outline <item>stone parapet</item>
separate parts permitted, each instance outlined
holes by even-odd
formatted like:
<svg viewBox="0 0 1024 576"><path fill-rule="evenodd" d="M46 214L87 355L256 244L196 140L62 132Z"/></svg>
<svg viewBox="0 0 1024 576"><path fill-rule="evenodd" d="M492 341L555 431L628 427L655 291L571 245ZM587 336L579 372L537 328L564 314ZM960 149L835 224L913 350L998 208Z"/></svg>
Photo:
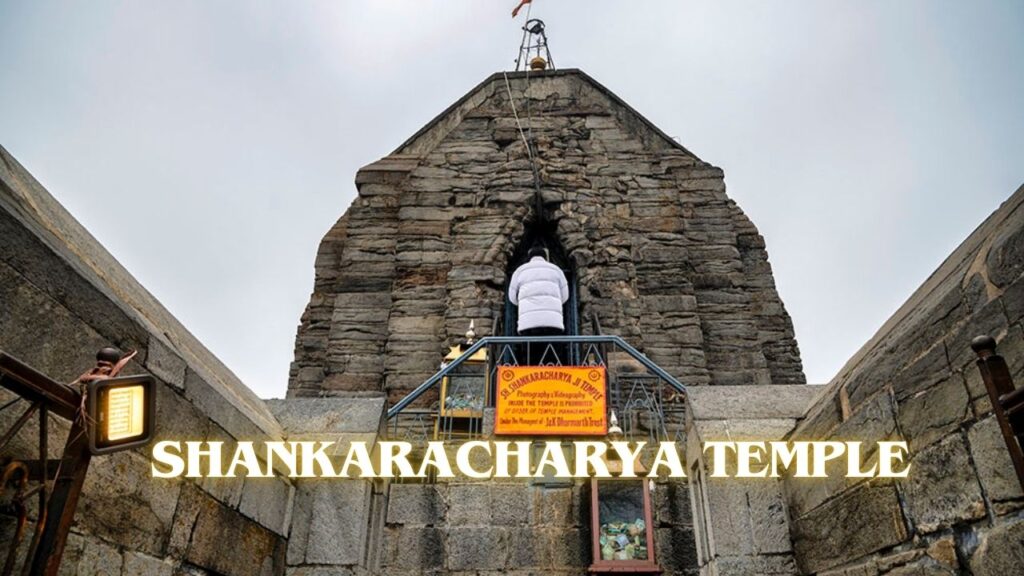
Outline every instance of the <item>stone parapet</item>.
<svg viewBox="0 0 1024 576"><path fill-rule="evenodd" d="M281 440L281 428L266 406L144 289L8 152L0 147L0 349L32 365L55 380L69 382L94 365L96 350L109 345L139 352L122 373L126 374L150 373L156 380L156 438L180 440ZM61 568L65 574L158 575L211 573L238 576L283 574L294 485L288 478L152 479L147 448L93 457ZM24 427L4 453L19 458L35 458L37 426ZM50 458L58 458L69 428L64 420L50 419ZM0 514L0 557L5 557L14 526L13 518ZM0 430L6 430L18 415L14 409L0 412ZM0 389L0 405L14 397ZM30 509L30 522L34 522L38 511Z"/></svg>
<svg viewBox="0 0 1024 576"><path fill-rule="evenodd" d="M994 336L1017 384L1024 381L1024 206L1024 188L1020 189L972 233L839 372L790 437L794 440L904 440L910 445L910 477L887 482L839 479L821 483L787 481L786 500L790 513L797 561L803 574L851 575L906 574L1007 574L1024 572L1024 498L968 344L976 335Z"/></svg>

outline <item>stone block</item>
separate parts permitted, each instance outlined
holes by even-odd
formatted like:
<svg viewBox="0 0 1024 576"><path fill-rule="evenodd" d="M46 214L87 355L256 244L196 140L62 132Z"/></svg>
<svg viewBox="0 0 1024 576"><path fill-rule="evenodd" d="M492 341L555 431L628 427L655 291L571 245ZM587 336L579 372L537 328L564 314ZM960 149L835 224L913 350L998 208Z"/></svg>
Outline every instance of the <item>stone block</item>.
<svg viewBox="0 0 1024 576"><path fill-rule="evenodd" d="M29 282L22 273L4 262L0 262L0 301L4 302L4 313L0 315L0 329L2 349L58 381L70 381L94 364L95 352L110 343L83 322L67 309L54 305L50 297L36 285ZM12 254L6 244L9 238L4 234L7 230L3 223L5 213L0 209L0 253ZM25 326L33 326L32 330L26 330Z"/></svg>
<svg viewBox="0 0 1024 576"><path fill-rule="evenodd" d="M83 540L82 550L74 573L78 576L121 576L124 560L118 550L95 539L89 538Z"/></svg>
<svg viewBox="0 0 1024 576"><path fill-rule="evenodd" d="M218 424L233 438L253 441L269 437L264 423L257 423L251 416L251 411L241 399L232 394L220 384L214 385L197 372L188 367L185 376L185 397L194 404L199 411ZM264 410L265 406L262 401L257 400ZM275 420L273 427L278 428ZM268 418L272 418L267 411Z"/></svg>
<svg viewBox="0 0 1024 576"><path fill-rule="evenodd" d="M284 571L285 539L264 528L236 511L226 507L196 488L189 485L183 492L175 518L174 532L171 537L170 553L174 555L180 555L187 563L227 576L272 576Z"/></svg>
<svg viewBox="0 0 1024 576"><path fill-rule="evenodd" d="M748 486L748 502L751 518L753 545L758 554L778 554L791 552L791 545L788 521L781 490L781 481L766 480Z"/></svg>
<svg viewBox="0 0 1024 576"><path fill-rule="evenodd" d="M709 507L714 512L707 520L717 548L727 550L736 555L751 555L755 553L754 544L752 540L753 526L747 498L746 487L731 479L709 479L706 488Z"/></svg>
<svg viewBox="0 0 1024 576"><path fill-rule="evenodd" d="M918 358L900 370L891 379L891 385L898 400L903 400L925 389L931 388L938 383L950 378L951 374L950 364L948 360L946 347L940 342L932 347ZM884 373L878 375L884 378Z"/></svg>
<svg viewBox="0 0 1024 576"><path fill-rule="evenodd" d="M671 528L658 528L655 535L656 562L669 574L685 574L696 569L698 565L697 551L695 546L696 538L692 528L675 527Z"/></svg>
<svg viewBox="0 0 1024 576"><path fill-rule="evenodd" d="M444 495L440 492L444 489L443 485L429 484L401 484L391 483L389 489L388 508L386 518L387 524L394 524L428 526L440 525L444 520L446 512L446 505Z"/></svg>
<svg viewBox="0 0 1024 576"><path fill-rule="evenodd" d="M1005 287L1018 278L1024 268L1024 226L1019 212L1010 215L1011 221L1001 227L994 235L985 260L989 280L998 287Z"/></svg>
<svg viewBox="0 0 1024 576"><path fill-rule="evenodd" d="M86 542L86 539L74 532L70 532L67 538L64 550L58 570L58 576L78 576L78 568ZM27 554L27 548L31 538L31 534L26 537L29 542L23 541L23 551L17 560L15 566L24 566L25 558Z"/></svg>
<svg viewBox="0 0 1024 576"><path fill-rule="evenodd" d="M1024 521L1017 520L996 526L981 535L980 542L970 558L970 571L977 576L1005 576L1024 572Z"/></svg>
<svg viewBox="0 0 1024 576"><path fill-rule="evenodd" d="M688 403L696 420L772 419L802 418L813 400L821 391L823 387L803 385L775 385L770 387L754 386L731 386L691 387L688 391Z"/></svg>
<svg viewBox="0 0 1024 576"><path fill-rule="evenodd" d="M891 399L888 391L882 390L873 396L861 402L848 420L839 424L827 437L834 440L864 442L863 466L869 468L877 463L877 451L874 447L875 442L885 440L900 440L893 411ZM826 478L813 481L797 481L787 478L785 485L786 502L792 515L798 517L815 508L828 499L856 485L861 480L845 478L842 474L835 474ZM819 439L814 436L804 435L800 439Z"/></svg>
<svg viewBox="0 0 1024 576"><path fill-rule="evenodd" d="M538 565L541 543L534 528L513 527L508 530L508 542L507 546L509 551L508 561L508 566L512 568L520 568Z"/></svg>
<svg viewBox="0 0 1024 576"><path fill-rule="evenodd" d="M539 488L532 490L533 499L531 524L539 526L551 526L562 527L574 525L578 520L573 517L573 491L571 487L557 488Z"/></svg>
<svg viewBox="0 0 1024 576"><path fill-rule="evenodd" d="M448 555L448 569L453 570L499 570L505 567L509 552L508 545L508 530L489 526L477 527L460 527L449 528L447 545Z"/></svg>
<svg viewBox="0 0 1024 576"><path fill-rule="evenodd" d="M490 495L489 494L490 488L488 484L450 484L448 492L448 515L447 519L450 526L485 526L491 523Z"/></svg>
<svg viewBox="0 0 1024 576"><path fill-rule="evenodd" d="M963 324L945 338L945 344L950 366L955 367L963 367L973 364L977 357L970 347L971 340L978 335L989 335L1000 341L1006 333L1008 326L1001 299L996 299L987 304L973 315Z"/></svg>
<svg viewBox="0 0 1024 576"><path fill-rule="evenodd" d="M987 499L991 502L1000 502L1024 497L1007 447L998 424L993 415L974 424L968 431L968 441L973 462Z"/></svg>
<svg viewBox="0 0 1024 576"><path fill-rule="evenodd" d="M574 528L564 527L560 528L547 528L535 529L534 533L538 538L541 549L538 556L537 563L541 566L553 568L576 567L588 565L592 559L589 555L590 543L587 538L587 532Z"/></svg>
<svg viewBox="0 0 1024 576"><path fill-rule="evenodd" d="M983 517L985 509L979 483L962 438L957 432L912 455L909 477L903 483L908 513L918 532L927 533L948 527L954 524Z"/></svg>
<svg viewBox="0 0 1024 576"><path fill-rule="evenodd" d="M791 527L795 556L802 572L817 572L841 565L871 553L903 542L908 537L895 487L891 484L867 482L793 520Z"/></svg>
<svg viewBox="0 0 1024 576"><path fill-rule="evenodd" d="M232 508L237 508L239 504L245 482L245 478L241 476L229 477L220 477L206 476L195 480L201 489L221 502ZM226 446L235 446L236 440L222 428L215 423L211 422L208 427L209 431L205 440L224 442ZM227 462L222 462L223 466L227 466Z"/></svg>
<svg viewBox="0 0 1024 576"><path fill-rule="evenodd" d="M155 440L194 441L201 441L207 439L211 420L196 408L194 404L185 398L181 391L172 386L159 384L155 386L156 418L157 426L155 430Z"/></svg>
<svg viewBox="0 0 1024 576"><path fill-rule="evenodd" d="M172 576L174 569L174 564L170 561L161 559L130 551L126 551L124 555L123 570L122 576Z"/></svg>
<svg viewBox="0 0 1024 576"><path fill-rule="evenodd" d="M962 422L973 415L970 408L968 392L961 378L956 375L950 376L899 401L899 416L900 428L909 444L910 451L915 452L957 429Z"/></svg>
<svg viewBox="0 0 1024 576"><path fill-rule="evenodd" d="M952 535L938 539L932 542L927 548L926 553L930 558L943 565L950 568L960 568L959 560L957 555L956 542Z"/></svg>
<svg viewBox="0 0 1024 576"><path fill-rule="evenodd" d="M160 338L152 335L149 340L145 362L146 369L159 378L179 389L184 389L186 364L179 354Z"/></svg>
<svg viewBox="0 0 1024 576"><path fill-rule="evenodd" d="M81 530L115 544L152 555L162 555L170 534L182 480L178 479L161 480L151 478L150 463L147 458L133 451L125 451L103 456L102 465L92 465L87 475L76 515Z"/></svg>
<svg viewBox="0 0 1024 576"><path fill-rule="evenodd" d="M962 573L958 570L941 564L930 558L924 558L913 562L896 567L883 573L887 576L955 576Z"/></svg>
<svg viewBox="0 0 1024 576"><path fill-rule="evenodd" d="M368 576L367 572L349 567L306 566L290 567L286 569L285 576ZM419 576L419 570L414 573L409 573L408 576ZM395 573L395 576L407 576L404 574Z"/></svg>
<svg viewBox="0 0 1024 576"><path fill-rule="evenodd" d="M391 573L395 569L429 570L443 568L446 555L443 533L441 529L430 527L406 526L387 527L385 531L385 551L383 561L386 569L383 573Z"/></svg>
<svg viewBox="0 0 1024 576"><path fill-rule="evenodd" d="M727 555L716 558L717 572L723 575L756 574L760 576L789 576L798 574L794 560L791 556L735 556Z"/></svg>
<svg viewBox="0 0 1024 576"><path fill-rule="evenodd" d="M1024 316L1024 277L1018 277L1011 285L1006 288L1002 296L1005 312L1010 323L1018 323Z"/></svg>
<svg viewBox="0 0 1024 576"><path fill-rule="evenodd" d="M292 515L292 530L288 545L289 564L357 565L362 562L368 536L371 489L369 481L332 479L315 479L298 481Z"/></svg>
<svg viewBox="0 0 1024 576"><path fill-rule="evenodd" d="M278 476L268 478L245 478L240 498L239 511L254 521L280 535L287 538L294 490L292 483Z"/></svg>
<svg viewBox="0 0 1024 576"><path fill-rule="evenodd" d="M528 524L530 517L531 502L530 487L525 481L515 483L501 484L490 484L490 500L489 509L492 513L491 522L497 526L522 526Z"/></svg>
<svg viewBox="0 0 1024 576"><path fill-rule="evenodd" d="M693 526L692 512L689 494L689 485L685 479L672 480L656 483L652 496L652 505L655 522L661 525L668 525L689 527Z"/></svg>

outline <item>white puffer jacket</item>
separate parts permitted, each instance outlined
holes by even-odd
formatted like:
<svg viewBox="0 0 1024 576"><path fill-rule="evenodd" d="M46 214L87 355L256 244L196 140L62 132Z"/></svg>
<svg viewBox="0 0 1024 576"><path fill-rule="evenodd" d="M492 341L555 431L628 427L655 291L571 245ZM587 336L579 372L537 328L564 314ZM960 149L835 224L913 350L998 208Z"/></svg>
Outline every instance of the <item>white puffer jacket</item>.
<svg viewBox="0 0 1024 576"><path fill-rule="evenodd" d="M508 293L511 303L518 306L518 331L541 327L564 329L562 306L568 299L569 293L566 277L560 268L536 255L529 261L521 266L514 272L510 282Z"/></svg>

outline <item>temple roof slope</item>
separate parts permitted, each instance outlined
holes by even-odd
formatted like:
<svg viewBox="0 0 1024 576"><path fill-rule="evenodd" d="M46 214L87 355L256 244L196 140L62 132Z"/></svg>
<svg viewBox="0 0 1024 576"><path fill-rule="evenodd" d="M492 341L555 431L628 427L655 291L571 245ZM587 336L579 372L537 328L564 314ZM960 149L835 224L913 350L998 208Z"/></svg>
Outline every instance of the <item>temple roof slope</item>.
<svg viewBox="0 0 1024 576"><path fill-rule="evenodd" d="M435 372L443 355L473 319L481 336L500 328L509 269L528 229L540 220L548 222L568 258L578 290L580 318L597 318L604 333L621 335L686 384L792 384L805 382L791 321L777 294L762 236L734 202L726 197L723 172L694 155L580 70L494 74L413 135L388 156L361 169L355 178L359 196L323 239L317 257L314 291L299 328L289 387L290 396L388 393L394 400ZM535 214L533 167L523 138L532 139L543 215ZM589 332L591 322L581 322L581 332Z"/></svg>

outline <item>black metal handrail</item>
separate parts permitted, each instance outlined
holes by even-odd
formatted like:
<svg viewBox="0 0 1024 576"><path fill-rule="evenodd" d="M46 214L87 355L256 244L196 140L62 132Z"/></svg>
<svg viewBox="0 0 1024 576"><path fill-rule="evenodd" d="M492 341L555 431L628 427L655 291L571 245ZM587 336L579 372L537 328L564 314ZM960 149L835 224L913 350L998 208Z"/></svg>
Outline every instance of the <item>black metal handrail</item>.
<svg viewBox="0 0 1024 576"><path fill-rule="evenodd" d="M618 336L612 335L592 335L590 336L551 336L521 337L489 336L476 341L457 358L445 366L392 406L387 413L387 418L392 419L429 390L435 386L481 349L487 346L540 344L545 345L613 345L626 353L678 392L685 393L687 388L675 378Z"/></svg>

